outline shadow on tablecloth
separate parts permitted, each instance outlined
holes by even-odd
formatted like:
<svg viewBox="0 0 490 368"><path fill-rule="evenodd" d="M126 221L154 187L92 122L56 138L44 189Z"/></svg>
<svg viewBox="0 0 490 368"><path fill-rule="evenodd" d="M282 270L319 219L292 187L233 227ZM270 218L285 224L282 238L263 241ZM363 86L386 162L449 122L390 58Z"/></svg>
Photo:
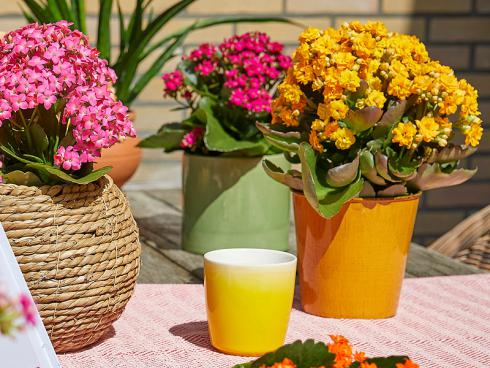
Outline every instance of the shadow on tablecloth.
<svg viewBox="0 0 490 368"><path fill-rule="evenodd" d="M169 331L172 335L180 337L189 342L199 347L207 349L211 351L218 351L212 347L210 340L208 329L208 325L207 321L195 321L193 322L188 322L176 325L170 328Z"/></svg>

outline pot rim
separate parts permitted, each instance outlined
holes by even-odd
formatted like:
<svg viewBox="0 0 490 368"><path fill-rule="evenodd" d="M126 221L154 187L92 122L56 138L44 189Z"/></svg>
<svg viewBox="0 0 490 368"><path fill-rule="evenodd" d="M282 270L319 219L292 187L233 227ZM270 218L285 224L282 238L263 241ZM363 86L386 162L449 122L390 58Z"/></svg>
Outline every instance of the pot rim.
<svg viewBox="0 0 490 368"><path fill-rule="evenodd" d="M416 200L420 199L422 192L420 191L417 193L403 196L387 197L369 197L367 198L355 197L344 203L353 203L374 202L378 203L381 202L394 202L392 201L400 202ZM299 191L295 190L291 190L294 196L305 197L304 192Z"/></svg>
<svg viewBox="0 0 490 368"><path fill-rule="evenodd" d="M242 248L224 248L210 251L204 254L204 260L208 263L231 268L241 268L253 270L256 269L273 269L292 266L297 264L297 256L288 252L265 248ZM255 260L259 258L263 259L264 255L277 260L265 262L261 260L259 263ZM254 255L259 256L252 260ZM240 256L240 258L234 258Z"/></svg>

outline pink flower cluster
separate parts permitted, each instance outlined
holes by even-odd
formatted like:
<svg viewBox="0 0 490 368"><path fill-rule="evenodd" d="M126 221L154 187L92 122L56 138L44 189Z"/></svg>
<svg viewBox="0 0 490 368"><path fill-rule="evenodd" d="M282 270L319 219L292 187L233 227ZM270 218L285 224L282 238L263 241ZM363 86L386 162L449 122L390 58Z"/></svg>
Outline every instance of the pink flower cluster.
<svg viewBox="0 0 490 368"><path fill-rule="evenodd" d="M181 142L180 146L182 149L191 148L195 146L203 136L204 132L204 128L202 127L194 127L191 131L184 136Z"/></svg>
<svg viewBox="0 0 490 368"><path fill-rule="evenodd" d="M183 57L183 67L189 69L196 74L198 78L206 78L201 82L211 85L222 83L222 87L228 90L229 97L227 102L232 105L238 106L255 113L270 112L270 107L272 100L271 91L278 80L291 64L290 57L282 54L283 45L276 42L271 42L269 36L264 33L255 32L236 35L226 40L216 47L206 43L191 52L189 56ZM193 86L185 86L181 70L177 70L162 76L165 83L165 94L176 98L179 92L183 96L192 92Z"/></svg>
<svg viewBox="0 0 490 368"><path fill-rule="evenodd" d="M60 146L54 158L54 164L66 170L80 170L82 163L93 162L100 156L100 150L111 146L127 136L135 136L135 131L127 115L127 108L113 96L112 87L116 80L116 75L105 60L98 58L99 52L90 46L87 37L78 31L71 31L66 20L55 23L43 25L31 24L5 35L0 41L0 126L4 120L15 119L18 113L29 109L31 114L38 105L42 105L46 110L53 109L60 115L60 123L71 127L75 144L66 147Z"/></svg>

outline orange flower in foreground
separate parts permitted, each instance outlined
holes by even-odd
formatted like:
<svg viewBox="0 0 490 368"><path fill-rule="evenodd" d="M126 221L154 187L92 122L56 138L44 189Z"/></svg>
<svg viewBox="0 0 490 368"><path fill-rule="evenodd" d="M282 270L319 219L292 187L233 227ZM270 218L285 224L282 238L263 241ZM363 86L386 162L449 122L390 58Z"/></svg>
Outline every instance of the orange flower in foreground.
<svg viewBox="0 0 490 368"><path fill-rule="evenodd" d="M330 352L336 355L335 362L332 368L346 368L350 366L353 361L352 354L352 348L348 341L345 337L341 336L334 335L330 335L331 340L332 338L333 343L328 345L329 352Z"/></svg>
<svg viewBox="0 0 490 368"><path fill-rule="evenodd" d="M356 352L354 355L354 360L359 362L363 362L368 358L366 357L364 352Z"/></svg>
<svg viewBox="0 0 490 368"><path fill-rule="evenodd" d="M404 362L406 363L398 363L396 364L396 368L419 368L421 367L417 364L413 362L409 359L408 359Z"/></svg>
<svg viewBox="0 0 490 368"><path fill-rule="evenodd" d="M296 368L296 366L290 359L286 358L284 358L284 360L280 363L275 363L273 366L267 367L264 365L260 367L262 368Z"/></svg>
<svg viewBox="0 0 490 368"><path fill-rule="evenodd" d="M360 368L377 368L377 365L374 363L362 362L359 367Z"/></svg>

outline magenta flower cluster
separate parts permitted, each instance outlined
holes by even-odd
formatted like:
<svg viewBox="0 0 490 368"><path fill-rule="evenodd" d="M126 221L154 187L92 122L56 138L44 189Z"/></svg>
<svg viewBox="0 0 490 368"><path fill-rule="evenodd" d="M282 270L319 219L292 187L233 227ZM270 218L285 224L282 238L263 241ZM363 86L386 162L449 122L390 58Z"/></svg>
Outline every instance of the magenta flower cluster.
<svg viewBox="0 0 490 368"><path fill-rule="evenodd" d="M195 98L194 94L199 95L200 91L195 91L193 86L186 85L181 69L188 69L197 76L197 79L209 86L217 85L229 91L223 95L229 96L227 102L231 105L238 106L254 113L270 112L272 99L272 88L291 64L290 57L282 54L283 45L276 42L271 42L268 35L258 32L232 36L224 41L216 47L207 43L202 45L183 58L182 67L163 76L165 94L175 98L179 96L189 99Z"/></svg>
<svg viewBox="0 0 490 368"><path fill-rule="evenodd" d="M127 108L121 102L117 101L112 91L112 86L116 80L116 75L105 60L98 58L99 52L90 46L87 37L78 31L72 31L66 21L43 25L31 24L5 35L0 41L0 125L7 120L17 119L19 115L33 116L40 105L47 110L54 109L59 118L59 123L70 128L75 144L59 147L53 159L55 165L67 170L79 170L82 164L95 161L100 155L101 149L109 147L127 136L135 136L135 131L131 122L127 116Z"/></svg>

